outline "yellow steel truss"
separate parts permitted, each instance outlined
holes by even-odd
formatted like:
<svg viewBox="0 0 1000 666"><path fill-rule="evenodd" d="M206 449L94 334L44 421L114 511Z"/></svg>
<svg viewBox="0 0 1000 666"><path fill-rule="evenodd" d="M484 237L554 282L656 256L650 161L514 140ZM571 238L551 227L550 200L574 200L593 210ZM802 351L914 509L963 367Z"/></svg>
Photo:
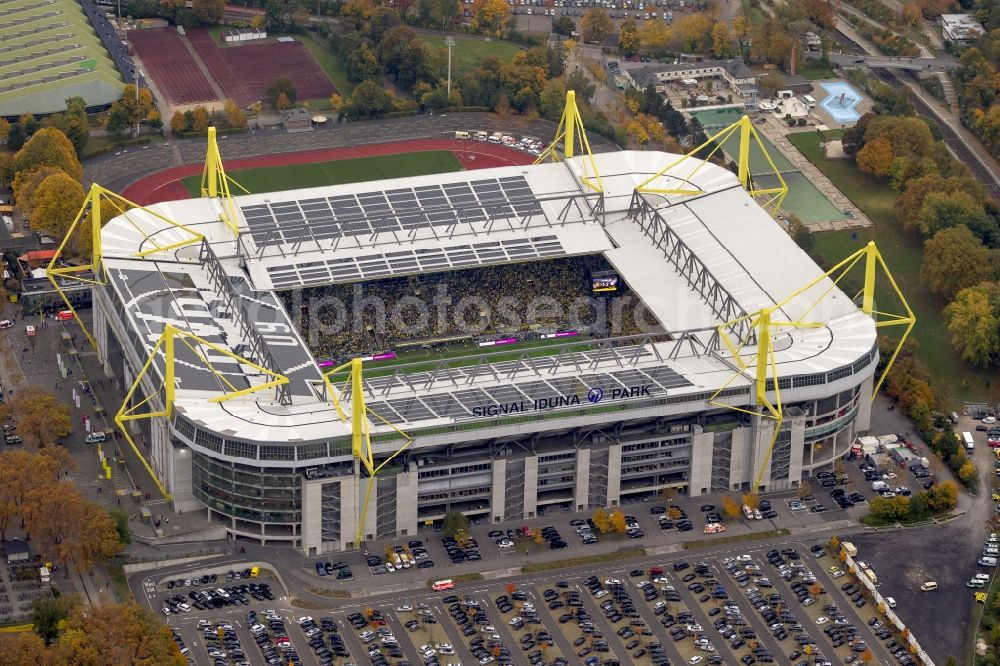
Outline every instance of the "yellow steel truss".
<svg viewBox="0 0 1000 666"><path fill-rule="evenodd" d="M342 422L350 422L352 430L352 451L355 458L368 474L368 478L363 505L359 516L356 543L361 543L370 499L378 473L411 444L414 439L365 405L363 375L363 363L360 358L356 358L347 363L324 372L324 383ZM376 466L370 438L370 421L371 417L388 426L403 438L404 443L381 463ZM345 372L346 369L349 373L343 387L350 385L351 415L349 419L340 402L338 395L329 376Z"/></svg>
<svg viewBox="0 0 1000 666"><path fill-rule="evenodd" d="M655 194L689 196L704 194L704 190L693 185L693 179L706 163L734 133L739 132L739 153L737 157L738 175L739 182L755 198L764 197L763 206L779 210L788 191L788 187L779 170L774 164L759 135L748 116L744 115L736 122L713 135L705 142L685 155L681 156L639 185L635 191ZM777 178L779 185L771 188L760 188L755 185L750 170L750 161L751 139L755 141L756 145L764 156L772 172ZM691 159L695 161L694 168L685 175L668 174L672 169ZM653 182L660 178L668 178L678 181L678 187L654 187ZM695 157L700 152L715 141L715 147L704 159Z"/></svg>
<svg viewBox="0 0 1000 666"><path fill-rule="evenodd" d="M860 310L875 319L876 329L895 326L906 326L889 360L875 384L871 398L873 401L916 322L915 316L874 242L869 242L866 246L851 254L822 275L795 291L773 306L717 326L717 332L740 369L710 397L709 404L763 418L775 419L776 424L765 457L755 477L753 491L760 487L764 472L769 462L784 419L776 362L772 344L773 336L781 328L815 328L823 326L823 322L791 321L773 321L772 316L793 299L814 288L828 278L833 279L800 316L805 318L863 258L864 260L864 279L862 288L854 297L855 302L861 298ZM719 395L738 377L743 376L751 365L755 365L754 382L754 410L727 404L718 400ZM899 314L874 309L876 278L880 267L904 312ZM744 357L743 350L750 340L733 340L729 332L731 325L748 320L757 340L757 350ZM774 401L767 396L770 391L774 392Z"/></svg>
<svg viewBox="0 0 1000 666"><path fill-rule="evenodd" d="M126 426L126 422L159 417L170 418L174 403L176 386L175 365L175 350L178 342L183 345L219 380L224 392L206 400L211 403L219 403L238 397L269 389L288 383L288 378L236 354L227 349L174 326L168 323L143 366L136 376L115 418L115 422L139 459L151 476L165 499L170 500L170 495L135 443ZM270 378L270 380L258 385L243 389L237 389L224 374L216 369L202 348L210 350L248 367ZM155 360L162 352L164 359L164 376L157 390L135 405L129 405L143 378L147 376ZM153 398L162 393L163 409L142 411L144 407L151 407Z"/></svg>
<svg viewBox="0 0 1000 666"><path fill-rule="evenodd" d="M149 248L137 252L132 256L142 258L153 254L170 251L203 240L203 235L151 209L138 205L119 195L96 184L92 184L81 208L56 251L47 268L46 274L68 309L72 311L86 338L93 348L100 353L93 336L77 315L76 311L59 283L59 278L100 286L107 284L103 268L103 257L101 231L105 221L102 216L102 202L106 202L114 211L114 216L123 216L128 224L141 234ZM68 244L81 224L89 224L92 247L91 257L89 263L71 266L59 266ZM155 237L156 229L146 230L134 215L130 218L130 213L136 209L190 234L190 238L164 245L160 244ZM85 278L79 274L93 272L93 279Z"/></svg>
<svg viewBox="0 0 1000 666"><path fill-rule="evenodd" d="M603 193L604 189L575 98L575 90L567 90L566 102L562 116L556 131L555 137L551 143L533 163L538 164L550 159L555 162L560 160L559 148L567 160L574 158L578 141L582 154L581 159L583 172L579 176L582 183L596 192Z"/></svg>
<svg viewBox="0 0 1000 666"><path fill-rule="evenodd" d="M226 174L218 145L215 127L208 127L208 141L205 161L201 181L201 197L221 198L220 204L222 208L220 219L230 230L237 239L239 236L239 220L231 193L230 183L249 195L249 191L236 181Z"/></svg>

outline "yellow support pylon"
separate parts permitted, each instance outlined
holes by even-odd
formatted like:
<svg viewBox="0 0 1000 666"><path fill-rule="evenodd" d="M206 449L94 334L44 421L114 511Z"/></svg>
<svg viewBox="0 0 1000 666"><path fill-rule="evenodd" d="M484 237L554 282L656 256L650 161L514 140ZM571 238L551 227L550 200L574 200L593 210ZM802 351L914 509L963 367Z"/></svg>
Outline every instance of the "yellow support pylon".
<svg viewBox="0 0 1000 666"><path fill-rule="evenodd" d="M203 235L184 225L176 222L155 211L137 204L95 183L87 193L84 202L46 269L47 276L66 306L71 311L89 343L101 355L93 336L77 314L76 310L59 283L59 278L85 283L94 286L103 286L107 284L104 269L101 233L104 222L101 203L106 202L115 210L115 216L124 216L129 225L139 232L150 247L136 253L134 257L145 257L153 254L170 251L203 240ZM81 224L89 224L92 245L90 261L86 264L70 266L59 266L70 240ZM161 229L144 230L136 219L129 218L129 213L135 210L141 211L189 234L191 238L166 245L159 244L154 235ZM93 280L80 276L87 272L93 272Z"/></svg>
<svg viewBox="0 0 1000 666"><path fill-rule="evenodd" d="M863 287L853 300L861 300L860 311L875 318L875 329L894 326L906 327L875 386L870 400L874 400L905 342L916 323L916 318L873 241L851 254L826 272L790 294L775 305L718 326L716 331L740 369L708 399L710 405L764 418L775 419L775 430L764 459L754 481L753 491L760 489L764 472L769 462L784 419L776 360L773 348L773 336L780 328L817 328L823 326L823 322L793 321L773 321L772 314L779 311L793 299L814 288L828 278L833 278L830 285L819 294L799 317L806 317L863 258L865 270ZM748 409L727 404L718 400L719 395L738 377L743 376L750 366L755 364L754 383L754 409ZM895 295L900 301L904 314L877 311L874 306L877 268L881 267ZM731 325L749 320L757 340L757 351L744 358L742 351L750 340L733 340L729 332ZM772 390L775 397L773 401L767 396Z"/></svg>
<svg viewBox="0 0 1000 666"><path fill-rule="evenodd" d="M323 376L327 391L342 422L349 421L329 376L349 371L344 385L351 384L351 412L350 423L352 430L352 451L355 458L368 475L364 501L359 517L356 544L361 543L364 532L364 526L371 496L378 473L383 469L397 456L412 444L413 438L366 406L364 397L363 364L361 358L355 358L347 363L324 372ZM371 443L370 428L371 417L390 427L404 439L404 443L376 467Z"/></svg>
<svg viewBox="0 0 1000 666"><path fill-rule="evenodd" d="M213 126L208 128L208 138L205 162L201 182L201 197L219 198L222 209L220 219L230 230L235 238L239 237L239 220L230 189L230 183L247 194L251 193L236 181L226 174L220 152L217 139L216 128Z"/></svg>
<svg viewBox="0 0 1000 666"><path fill-rule="evenodd" d="M694 196L705 194L704 190L692 185L694 177L715 154L732 134L738 131L739 153L737 160L737 174L739 182L753 198L765 197L762 207L770 207L775 211L779 210L788 192L788 187L780 171L774 163L749 117L744 115L738 121L709 137L704 143L678 158L636 187L636 192L665 195ZM753 140L765 158L772 172L778 180L778 186L770 188L759 188L754 185L750 167L751 140ZM696 161L694 168L685 175L675 176L667 173L677 166L691 159ZM653 182L660 178L674 179L681 184L676 187L654 187ZM698 153L713 143L716 142L715 148L704 158L697 157Z"/></svg>
<svg viewBox="0 0 1000 666"><path fill-rule="evenodd" d="M174 404L176 387L175 358L177 341L186 346L195 356L220 382L227 391L206 401L212 403L219 403L238 397L277 387L289 382L288 378L238 355L223 347L205 340L189 332L182 330L171 324L167 324L143 366L137 374L114 420L138 458L149 473L166 500L170 501L170 495L130 435L126 423L131 421L161 417L170 418ZM216 370L205 354L195 345L205 347L271 378L262 384L239 390L226 378L225 374ZM130 407L130 401L161 351L164 357L164 377L158 389L140 402ZM138 411L163 392L163 409L143 412Z"/></svg>
<svg viewBox="0 0 1000 666"><path fill-rule="evenodd" d="M596 192L603 193L604 189L575 98L575 90L568 90L564 110L556 131L555 137L548 147L540 154L533 164L541 163L548 159L554 162L560 161L559 151L560 147L563 155L567 160L574 158L578 144L583 154L580 160L584 172L579 176L582 183Z"/></svg>

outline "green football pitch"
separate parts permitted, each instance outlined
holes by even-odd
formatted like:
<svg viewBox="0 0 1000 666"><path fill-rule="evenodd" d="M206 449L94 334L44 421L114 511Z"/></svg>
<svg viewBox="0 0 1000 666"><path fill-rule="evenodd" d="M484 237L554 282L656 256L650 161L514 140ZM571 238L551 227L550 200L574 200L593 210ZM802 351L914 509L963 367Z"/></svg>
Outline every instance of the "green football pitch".
<svg viewBox="0 0 1000 666"><path fill-rule="evenodd" d="M228 175L252 193L260 193L312 187L460 171L463 167L452 152L443 150L396 154L274 167L264 167L229 171ZM199 197L201 175L196 175L181 179L190 196ZM243 193L236 188L231 188L234 195Z"/></svg>
<svg viewBox="0 0 1000 666"><path fill-rule="evenodd" d="M487 356L491 363L515 361L524 353L530 358L535 358L555 355L559 352L554 347L564 346L566 352L580 352L590 348L590 339L586 335L573 338L545 339L532 339L509 346L493 347L479 347L474 342L459 343L437 347L429 350L420 348L407 351L396 350L397 357L391 360L366 362L364 374L366 378L388 376L405 364L407 373L422 372L431 372L442 362L447 362L454 367L475 365L480 357ZM330 375L331 380L335 382L347 380L348 373L342 372Z"/></svg>

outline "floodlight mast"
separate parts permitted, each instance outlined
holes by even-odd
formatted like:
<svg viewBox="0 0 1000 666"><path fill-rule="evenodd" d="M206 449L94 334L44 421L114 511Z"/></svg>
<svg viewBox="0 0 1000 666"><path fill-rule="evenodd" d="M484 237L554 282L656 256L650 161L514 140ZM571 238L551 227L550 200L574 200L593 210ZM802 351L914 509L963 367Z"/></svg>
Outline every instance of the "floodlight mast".
<svg viewBox="0 0 1000 666"><path fill-rule="evenodd" d="M560 148L567 162L573 159L578 146L583 154L573 164L580 163L583 172L577 175L583 184L594 191L603 194L604 190L594 157L591 150L579 109L576 103L574 90L567 90L564 110L552 142L535 160L534 164L540 164L547 160L555 162L561 161L559 153Z"/></svg>
<svg viewBox="0 0 1000 666"><path fill-rule="evenodd" d="M738 131L737 177L742 186L755 198L763 198L763 207L779 211L788 192L788 187L780 171L772 160L750 118L745 114L739 120L711 136L703 143L686 154L679 157L636 187L636 192L654 194L684 196L697 196L706 192L695 185L693 179L709 160L718 152L725 141ZM763 155L773 175L777 178L778 183L776 187L760 188L755 185L750 169L751 139ZM693 169L685 175L675 175L675 168L690 160L694 160ZM714 143L714 147L705 157L699 157L699 153ZM666 179L666 183L657 183L658 179ZM669 181L678 181L678 185L671 185Z"/></svg>
<svg viewBox="0 0 1000 666"><path fill-rule="evenodd" d="M806 318L863 257L865 270L863 287L853 300L861 299L860 311L874 319L876 329L894 326L906 326L893 352L875 385L870 399L874 400L916 322L916 318L874 242L869 242L866 246L851 254L826 272L792 293L776 304L736 320L720 324L717 328L718 335L728 349L739 368L709 399L710 405L747 414L755 418L755 430L759 431L767 419L774 420L773 433L754 480L752 491L757 492L760 488L784 420L784 416L776 358L772 344L774 335L782 328L818 328L824 326L825 322L795 321L776 321L771 317L793 299L818 286L824 281L832 278L829 284L800 316ZM731 405L718 399L724 390L738 377L745 376L753 364L754 402L752 409ZM882 269L894 295L899 301L904 313L898 314L875 310L875 282L878 268ZM744 354L743 349L748 346L748 339L733 340L729 332L731 326L743 320L749 320L756 335L757 345L755 351ZM773 392L773 401L768 395Z"/></svg>

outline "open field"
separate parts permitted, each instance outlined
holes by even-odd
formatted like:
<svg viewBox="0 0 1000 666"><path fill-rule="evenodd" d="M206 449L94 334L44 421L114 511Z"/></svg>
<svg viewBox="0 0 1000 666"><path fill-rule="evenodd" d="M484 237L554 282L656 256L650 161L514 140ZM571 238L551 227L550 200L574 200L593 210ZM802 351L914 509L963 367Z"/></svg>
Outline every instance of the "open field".
<svg viewBox="0 0 1000 666"><path fill-rule="evenodd" d="M358 182L459 171L462 167L453 152L442 150L396 154L275 167L264 167L232 171L229 175L251 192L258 193ZM185 177L182 181L190 197L199 196L200 175Z"/></svg>
<svg viewBox="0 0 1000 666"><path fill-rule="evenodd" d="M510 61L522 48L514 43L498 40L467 39L457 36L455 45L452 49L452 78L453 82L467 72L478 67L487 56L494 56L503 62ZM422 40L436 48L447 51L443 35L423 35ZM443 62L447 63L446 56Z"/></svg>
<svg viewBox="0 0 1000 666"><path fill-rule="evenodd" d="M996 397L995 377L987 370L978 370L963 362L950 343L950 336L941 313L946 303L930 292L921 279L922 238L900 228L894 210L895 192L886 184L858 170L850 160L826 160L820 146L819 135L812 133L791 133L788 139L874 222L874 226L863 230L827 232L816 234L814 255L825 265L829 266L874 240L917 317L917 324L912 335L919 344L919 357L928 368L939 398L956 403L966 399L985 399L990 396ZM902 329L891 329L893 334Z"/></svg>

